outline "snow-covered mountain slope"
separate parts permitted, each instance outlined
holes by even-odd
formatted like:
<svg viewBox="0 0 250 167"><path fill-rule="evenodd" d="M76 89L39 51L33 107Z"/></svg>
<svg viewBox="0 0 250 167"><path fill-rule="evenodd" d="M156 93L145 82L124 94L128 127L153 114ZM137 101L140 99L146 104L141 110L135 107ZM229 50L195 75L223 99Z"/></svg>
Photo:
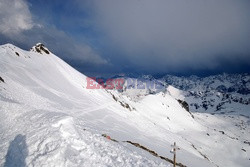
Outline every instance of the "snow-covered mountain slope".
<svg viewBox="0 0 250 167"><path fill-rule="evenodd" d="M249 82L250 84L249 75L245 74L237 75L222 74L224 75L213 76L206 78L199 78L193 76L189 78L169 76L159 79L155 79L152 77L145 76L139 77L139 80L144 80L145 86L150 80L165 85L165 89L161 91L163 95L169 95L180 103L190 114L198 122L202 125L208 128L206 135L210 137L203 139L200 138L197 140L189 136L189 140L193 143L199 143L199 145L206 145L211 148L205 151L210 159L217 159L216 162L223 160L221 164L216 165L241 166L245 166L242 164L230 164L229 162L236 157L224 153L227 152L231 152L239 158L245 157L245 160L249 160L249 152L245 149L249 149L250 133L249 127L250 123L250 106L248 102L250 98L249 93L240 93L237 91L243 87L246 91ZM130 89L126 83L124 89L120 91L122 95L126 96L133 101L137 102L149 96L159 96L158 90L152 89ZM233 91L223 92L217 88L219 84L220 88L225 83L238 88ZM210 130L223 134L215 138L211 137ZM128 83L132 80L137 80L134 78L126 78ZM207 101L209 101L211 105L206 108ZM211 158L211 154L212 154L218 157ZM193 135L193 132L189 132L189 135ZM243 152L238 152L237 150L241 150ZM217 86L213 83L217 82ZM218 150L218 147L223 149ZM245 84L243 86L239 83ZM193 136L197 138L197 135ZM219 138L220 142L217 142ZM214 143L210 143L212 140Z"/></svg>
<svg viewBox="0 0 250 167"><path fill-rule="evenodd" d="M187 111L175 96L182 96L182 92L174 88L169 89L168 92L159 92L142 96L136 100L132 99L129 95L113 90L108 91L101 89L95 90L86 88L87 84L86 77L78 72L52 53L43 44L38 44L29 51L25 51L10 44L0 46L0 166L111 166L172 166L171 161L173 156L170 152L172 143L176 142L180 149L177 153L177 161L179 166L205 167L210 166L248 166L250 162L249 118L243 116L227 117L205 113L192 113Z"/></svg>

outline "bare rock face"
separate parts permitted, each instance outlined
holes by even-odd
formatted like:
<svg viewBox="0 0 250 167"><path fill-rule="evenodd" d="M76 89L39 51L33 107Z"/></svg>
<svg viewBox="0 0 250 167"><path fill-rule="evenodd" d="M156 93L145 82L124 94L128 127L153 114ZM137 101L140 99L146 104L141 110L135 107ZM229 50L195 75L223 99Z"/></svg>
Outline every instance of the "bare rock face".
<svg viewBox="0 0 250 167"><path fill-rule="evenodd" d="M189 112L189 106L187 102L182 100L178 99L178 101L182 106L185 110Z"/></svg>
<svg viewBox="0 0 250 167"><path fill-rule="evenodd" d="M0 82L4 82L4 80L1 76L0 78Z"/></svg>
<svg viewBox="0 0 250 167"><path fill-rule="evenodd" d="M184 109L188 112L189 112L189 113L193 119L194 117L194 115L190 112L189 107L189 105L186 101L178 99L177 102L178 100L179 104L181 104Z"/></svg>
<svg viewBox="0 0 250 167"><path fill-rule="evenodd" d="M50 54L51 53L48 48L45 47L44 44L40 43L38 43L30 49L32 50L30 51L36 52L42 54Z"/></svg>

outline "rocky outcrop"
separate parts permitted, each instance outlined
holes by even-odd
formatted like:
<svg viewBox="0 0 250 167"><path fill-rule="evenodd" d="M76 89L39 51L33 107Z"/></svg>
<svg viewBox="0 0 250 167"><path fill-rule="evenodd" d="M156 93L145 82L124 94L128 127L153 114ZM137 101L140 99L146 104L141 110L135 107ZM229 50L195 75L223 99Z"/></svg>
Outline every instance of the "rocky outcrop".
<svg viewBox="0 0 250 167"><path fill-rule="evenodd" d="M0 82L5 82L3 78L1 76L0 78Z"/></svg>
<svg viewBox="0 0 250 167"><path fill-rule="evenodd" d="M177 101L178 101L187 112L189 112L189 113L192 117L193 118L194 118L193 114L189 111L189 106L187 102L183 100L178 99Z"/></svg>
<svg viewBox="0 0 250 167"><path fill-rule="evenodd" d="M40 43L37 44L31 48L31 52L32 51L42 54L50 54L50 50L49 52L48 48L46 48L44 44Z"/></svg>

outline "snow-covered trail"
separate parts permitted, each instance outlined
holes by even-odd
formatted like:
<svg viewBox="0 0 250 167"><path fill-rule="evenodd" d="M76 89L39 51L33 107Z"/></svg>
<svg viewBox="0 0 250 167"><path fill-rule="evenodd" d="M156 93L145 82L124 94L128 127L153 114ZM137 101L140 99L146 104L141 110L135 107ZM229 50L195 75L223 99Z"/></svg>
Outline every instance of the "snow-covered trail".
<svg viewBox="0 0 250 167"><path fill-rule="evenodd" d="M21 130L18 129L14 130L18 134L15 138L21 135L26 137L24 138L27 148L21 148L23 149L27 149L25 156L26 160L25 162L27 166L145 166L143 165L152 166L167 166L167 164L153 158L147 158L116 143L109 141L101 136L100 134L95 134L83 128L80 123L79 126L72 117L62 114L46 111L33 111L32 116L34 119L25 123L20 123L16 122ZM6 155L9 153L11 157L5 157L5 166L11 166L20 161L18 149L19 145L13 146L12 147L11 142ZM8 158L12 158L11 161L7 161ZM27 128L27 126L31 126L33 128ZM24 120L28 118L28 115Z"/></svg>

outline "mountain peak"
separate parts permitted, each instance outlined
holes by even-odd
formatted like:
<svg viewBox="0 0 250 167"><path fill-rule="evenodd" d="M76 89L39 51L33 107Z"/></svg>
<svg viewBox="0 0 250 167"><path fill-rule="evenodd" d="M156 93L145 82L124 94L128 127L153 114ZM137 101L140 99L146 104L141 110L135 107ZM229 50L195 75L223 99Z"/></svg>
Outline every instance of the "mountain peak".
<svg viewBox="0 0 250 167"><path fill-rule="evenodd" d="M37 52L37 53L44 54L45 53L46 54L50 54L51 53L48 48L46 48L44 44L40 43L38 43L30 49L30 51Z"/></svg>

